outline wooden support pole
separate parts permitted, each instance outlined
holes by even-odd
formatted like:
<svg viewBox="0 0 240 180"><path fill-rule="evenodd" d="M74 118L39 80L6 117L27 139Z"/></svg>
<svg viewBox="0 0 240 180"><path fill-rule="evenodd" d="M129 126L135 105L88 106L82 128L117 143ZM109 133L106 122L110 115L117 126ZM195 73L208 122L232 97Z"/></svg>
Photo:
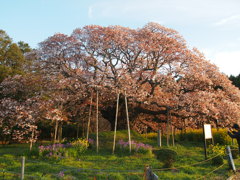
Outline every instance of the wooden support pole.
<svg viewBox="0 0 240 180"><path fill-rule="evenodd" d="M114 134L113 149L112 153L114 154L116 141L116 135L117 125L118 115L119 101L119 93L117 93L117 99L116 110L115 119Z"/></svg>
<svg viewBox="0 0 240 180"><path fill-rule="evenodd" d="M99 146L98 131L98 125L99 127L98 122L99 124L98 119L98 102L99 104L98 100L99 102L98 97L99 93L98 95L98 89L96 95L97 95L96 102L96 148L97 154L99 150Z"/></svg>
<svg viewBox="0 0 240 180"><path fill-rule="evenodd" d="M203 135L204 147L204 151L205 159L207 159L207 145L205 137L205 132L204 125L204 121L202 124L203 131Z"/></svg>
<svg viewBox="0 0 240 180"><path fill-rule="evenodd" d="M87 135L86 136L88 137L86 137L88 141L89 137L90 125L91 120L92 106L93 97L93 93L91 93L90 102L89 115L87 129Z"/></svg>
<svg viewBox="0 0 240 180"><path fill-rule="evenodd" d="M171 129L172 133L172 145L175 146L175 142L174 133L174 129L173 125Z"/></svg>
<svg viewBox="0 0 240 180"><path fill-rule="evenodd" d="M129 146L129 150L131 153L131 138L130 127L129 120L128 107L127 103L126 90L125 92L125 100L126 114L127 121L128 133Z"/></svg>
<svg viewBox="0 0 240 180"><path fill-rule="evenodd" d="M158 130L158 139L157 137L158 143L158 147L161 147L162 145L161 134L161 130Z"/></svg>
<svg viewBox="0 0 240 180"><path fill-rule="evenodd" d="M23 156L21 160L21 180L24 180L24 175L25 161L25 157Z"/></svg>

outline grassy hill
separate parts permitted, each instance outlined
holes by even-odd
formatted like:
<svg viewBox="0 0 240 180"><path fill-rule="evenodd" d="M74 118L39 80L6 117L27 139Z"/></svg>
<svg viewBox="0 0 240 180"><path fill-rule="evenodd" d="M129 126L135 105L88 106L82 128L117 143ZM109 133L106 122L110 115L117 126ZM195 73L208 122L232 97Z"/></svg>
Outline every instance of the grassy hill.
<svg viewBox="0 0 240 180"><path fill-rule="evenodd" d="M226 179L233 173L228 170L228 165L226 159L223 166L213 165L211 160L205 161L202 141L194 142L177 140L175 146L170 146L169 148L177 152L178 156L173 168L165 169L162 162L157 159L155 154L150 152L146 153L129 153L128 150L122 151L119 147L113 155L112 150L113 132L103 132L99 134L99 153L96 153L95 147L90 147L87 151L77 158L67 157L55 159L38 157L38 153L37 148L39 144L36 144L35 147L31 153L29 153L28 144L15 144L2 146L0 149L0 168L2 172L0 170L0 179L17 179L21 170L21 165L20 160L21 156L26 155L25 179L30 179L83 179L128 179L143 179L144 171L145 166L151 166L153 172L159 176L159 179L217 179ZM135 132L132 132L132 140L151 145L157 151L157 136L154 132L146 135L141 135ZM127 131L119 131L117 134L117 142L121 139L127 142ZM240 167L240 161L235 159L236 166ZM166 148L165 142L167 141L163 137L163 148ZM94 139L95 135L93 133L90 137ZM50 142L40 142L46 144ZM209 158L213 156L209 154Z"/></svg>

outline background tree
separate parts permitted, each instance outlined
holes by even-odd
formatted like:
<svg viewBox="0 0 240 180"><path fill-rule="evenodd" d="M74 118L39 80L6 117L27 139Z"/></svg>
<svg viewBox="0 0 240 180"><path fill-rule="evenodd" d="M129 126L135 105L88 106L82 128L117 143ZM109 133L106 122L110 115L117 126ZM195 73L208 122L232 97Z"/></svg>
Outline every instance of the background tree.
<svg viewBox="0 0 240 180"><path fill-rule="evenodd" d="M28 52L32 51L31 50L27 43L25 43L22 41L21 41L17 44L12 42L12 39L7 35L5 31L1 30L0 31L0 82L2 82L4 78L18 74L23 74L24 72L24 65L28 62L25 60L24 53Z"/></svg>
<svg viewBox="0 0 240 180"><path fill-rule="evenodd" d="M232 84L239 88L240 88L240 74L236 76L230 75L229 79L232 81Z"/></svg>

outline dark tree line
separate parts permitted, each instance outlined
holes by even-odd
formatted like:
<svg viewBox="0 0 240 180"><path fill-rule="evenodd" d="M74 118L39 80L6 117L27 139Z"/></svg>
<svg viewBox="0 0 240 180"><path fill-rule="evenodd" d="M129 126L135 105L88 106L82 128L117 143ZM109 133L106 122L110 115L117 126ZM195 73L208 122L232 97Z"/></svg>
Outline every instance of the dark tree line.
<svg viewBox="0 0 240 180"><path fill-rule="evenodd" d="M234 85L240 89L240 74L236 76L230 75L229 79L231 80L233 85Z"/></svg>

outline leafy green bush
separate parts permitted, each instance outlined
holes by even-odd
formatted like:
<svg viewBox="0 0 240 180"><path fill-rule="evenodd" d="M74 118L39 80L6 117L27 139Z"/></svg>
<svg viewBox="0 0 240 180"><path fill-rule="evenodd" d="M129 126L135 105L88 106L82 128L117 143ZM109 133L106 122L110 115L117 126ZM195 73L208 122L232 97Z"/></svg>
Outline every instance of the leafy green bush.
<svg viewBox="0 0 240 180"><path fill-rule="evenodd" d="M226 147L224 146L222 146L218 144L214 145L209 145L208 149L207 149L209 154L216 155L224 155L225 153L225 151Z"/></svg>
<svg viewBox="0 0 240 180"><path fill-rule="evenodd" d="M89 144L88 140L84 139L80 139L82 138L76 140L72 142L71 141L72 148L76 150L78 155L78 156L82 154L86 151L89 146Z"/></svg>
<svg viewBox="0 0 240 180"><path fill-rule="evenodd" d="M208 154L215 156L212 160L212 164L215 165L222 165L223 163L223 155L224 157L226 147L224 146L222 146L218 144L214 145L210 145L208 149Z"/></svg>
<svg viewBox="0 0 240 180"><path fill-rule="evenodd" d="M168 149L162 148L164 149L156 150L155 149L154 153L156 156L156 158L164 163L164 166L165 168L169 168L173 166L173 164L177 159L177 154L174 150Z"/></svg>

